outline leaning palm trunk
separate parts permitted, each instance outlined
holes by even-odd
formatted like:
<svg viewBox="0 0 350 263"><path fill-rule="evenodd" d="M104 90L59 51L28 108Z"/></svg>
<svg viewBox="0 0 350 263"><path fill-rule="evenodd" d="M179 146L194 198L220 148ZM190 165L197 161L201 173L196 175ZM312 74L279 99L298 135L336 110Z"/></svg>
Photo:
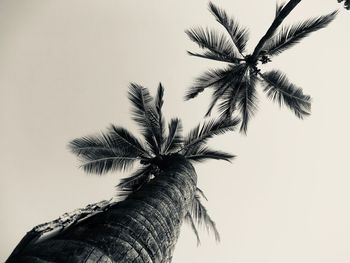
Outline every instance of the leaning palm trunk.
<svg viewBox="0 0 350 263"><path fill-rule="evenodd" d="M54 236L38 242L25 248L20 252L10 258L7 262L92 262L117 262L162 263L171 262L174 247L179 235L180 227L194 197L196 189L197 176L192 165L181 156L173 156L168 159L167 164L160 174L138 191L130 195L124 200L112 206L105 211L97 214L77 224Z"/></svg>

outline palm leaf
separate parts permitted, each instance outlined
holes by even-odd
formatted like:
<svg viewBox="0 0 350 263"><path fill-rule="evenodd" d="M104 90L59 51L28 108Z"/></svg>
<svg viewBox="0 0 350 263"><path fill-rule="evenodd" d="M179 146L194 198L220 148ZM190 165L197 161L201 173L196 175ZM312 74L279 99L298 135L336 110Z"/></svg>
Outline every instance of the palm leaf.
<svg viewBox="0 0 350 263"><path fill-rule="evenodd" d="M208 159L223 160L230 162L235 156L228 153L222 152L223 151L212 150L204 146L201 147L197 148L196 147L194 151L187 152L185 155L186 159L191 160L189 161L202 162L208 160Z"/></svg>
<svg viewBox="0 0 350 263"><path fill-rule="evenodd" d="M150 157L141 142L135 137L127 130L121 127L118 127L112 124L109 128L107 133L103 133L100 135L85 136L85 137L75 139L71 141L68 145L69 149L75 154L80 157L84 158L85 155L88 155L94 152L101 154L105 152L108 157L113 153L116 153L119 157L120 153L126 155L124 156L145 158Z"/></svg>
<svg viewBox="0 0 350 263"><path fill-rule="evenodd" d="M109 142L113 142L112 147L113 145L117 148L125 150L129 152L132 152L134 156L149 157L151 157L150 156L140 141L135 137L127 130L124 128L113 125L112 124L107 135L105 135L105 138L110 138Z"/></svg>
<svg viewBox="0 0 350 263"><path fill-rule="evenodd" d="M238 63L241 61L243 61L244 60L239 58L233 57L229 58L218 55L210 51L206 51L201 54L200 53L196 53L188 51L187 50L187 54L193 56L202 58L207 59L223 62L232 63Z"/></svg>
<svg viewBox="0 0 350 263"><path fill-rule="evenodd" d="M200 200L200 198L197 194L193 199L191 209L190 208L190 213L195 223L196 223L200 226L205 226L208 232L213 232L216 240L218 243L220 240L220 236L215 224L215 223L210 217L206 209L203 205Z"/></svg>
<svg viewBox="0 0 350 263"><path fill-rule="evenodd" d="M108 140L105 136L101 135L100 136L94 135L96 136L86 136L72 140L73 141L69 142L68 146L72 153L76 154L77 156L81 156L95 150L104 150L108 151L113 150L119 150L119 147L115 148L116 147L110 147L111 143L106 141L107 140Z"/></svg>
<svg viewBox="0 0 350 263"><path fill-rule="evenodd" d="M237 106L240 112L242 121L241 123L240 132L247 133L248 124L250 119L252 118L255 113L257 109L257 104L258 100L256 92L256 81L257 79L255 74L250 71L249 72L249 76L245 78L242 82L242 88L239 93L238 98L238 104Z"/></svg>
<svg viewBox="0 0 350 263"><path fill-rule="evenodd" d="M208 110L205 116L209 116L216 103L220 100L222 101L219 107L219 111L224 112L231 107L231 104L234 104L232 96L236 93L235 90L239 89L239 86L247 68L246 64L240 64L238 65L230 66L230 70L229 74L219 82L220 86L215 84L215 90L212 96L211 102L209 106ZM231 115L226 115L229 116Z"/></svg>
<svg viewBox="0 0 350 263"><path fill-rule="evenodd" d="M209 117L210 116L213 109L219 100L223 98L223 96L227 91L228 88L230 88L230 84L232 83L228 82L230 83L222 83L222 85L217 88L216 89L212 95L211 97L211 101L209 105L208 109L205 115L205 117Z"/></svg>
<svg viewBox="0 0 350 263"><path fill-rule="evenodd" d="M200 124L190 131L188 135L184 139L184 145L182 149L186 152L191 152L193 147L199 147L207 142L207 140L211 138L216 135L223 134L229 131L233 131L236 127L239 122L237 119L222 118L213 119L205 122L201 125Z"/></svg>
<svg viewBox="0 0 350 263"><path fill-rule="evenodd" d="M190 212L187 212L184 219L185 219L185 220L191 227L193 231L196 236L197 240L197 246L201 245L200 244L200 237L194 221L192 217Z"/></svg>
<svg viewBox="0 0 350 263"><path fill-rule="evenodd" d="M166 154L174 152L178 150L182 145L183 140L182 139L182 127L181 120L177 118L171 119L171 120L169 124L168 129L169 130L168 135L164 144L164 149L161 151Z"/></svg>
<svg viewBox="0 0 350 263"><path fill-rule="evenodd" d="M198 27L199 28L194 28L184 31L192 41L198 44L199 47L206 50L205 55L214 57L218 60L224 61L228 61L235 62L239 56L234 50L232 45L225 35L209 29L205 29Z"/></svg>
<svg viewBox="0 0 350 263"><path fill-rule="evenodd" d="M230 79L232 74L231 75L232 69L233 67L229 66L229 67L222 69L212 69L208 70L195 79L195 80L194 84L190 87L185 96L185 100L188 100L196 97L200 93L204 91L204 89L215 86L220 86L222 82L226 82Z"/></svg>
<svg viewBox="0 0 350 263"><path fill-rule="evenodd" d="M214 92L213 97L217 100L221 99L221 103L219 105L219 111L221 114L221 116L231 117L233 113L236 108L236 103L237 105L239 95L243 88L243 84L242 83L246 77L247 71L249 68L247 65L243 64L235 67L235 72L232 77L227 84L222 90L218 90Z"/></svg>
<svg viewBox="0 0 350 263"><path fill-rule="evenodd" d="M213 109L219 100L222 100L224 96L224 94L228 92L228 89L233 88L232 82L231 80L228 82L223 82L222 85L217 88L216 89L212 95L210 105L209 103L209 107L205 115L205 117L206 117L210 116Z"/></svg>
<svg viewBox="0 0 350 263"><path fill-rule="evenodd" d="M196 189L196 193L200 196L203 197L207 202L208 200L204 193L201 189L197 187Z"/></svg>
<svg viewBox="0 0 350 263"><path fill-rule="evenodd" d="M127 156L123 153L119 153L114 151L108 151L102 150L104 151L92 151L82 156L81 160L83 163L81 166L86 173L104 174L110 171L121 171L126 170L132 167L135 161L141 160L140 158L133 156Z"/></svg>
<svg viewBox="0 0 350 263"><path fill-rule="evenodd" d="M302 118L310 114L311 106L311 97L307 95L304 95L302 89L291 83L289 81L285 75L277 70L274 70L260 75L265 82L265 87L264 91L266 92L268 98L272 99L274 101L278 102L280 106L284 104L288 107L294 112L297 117Z"/></svg>
<svg viewBox="0 0 350 263"><path fill-rule="evenodd" d="M209 6L209 8L211 12L215 17L218 22L226 29L230 36L233 42L241 54L244 53L247 42L249 37L248 36L248 30L240 26L234 19L229 17L225 11L223 9L219 8L212 3L210 1Z"/></svg>
<svg viewBox="0 0 350 263"><path fill-rule="evenodd" d="M304 38L310 34L325 27L334 20L337 14L337 10L326 15L315 18L309 19L292 26L288 27L283 27L279 33L275 36L266 42L263 48L269 55L277 55L289 48L300 42Z"/></svg>
<svg viewBox="0 0 350 263"><path fill-rule="evenodd" d="M78 156L83 163L82 167L86 172L101 174L108 172L110 170L124 170L130 167L135 160L139 160L148 156L140 142L130 133L125 129L116 127L112 125L108 132L100 135L87 136L75 139L70 142L68 146L72 152Z"/></svg>
<svg viewBox="0 0 350 263"><path fill-rule="evenodd" d="M153 152L156 153L159 151L159 146L157 140L160 136L160 129L158 119L158 115L155 109L152 104L153 99L146 88L134 83L131 83L128 95L133 107L132 108L132 115L133 119L136 123L140 125L142 133L148 145Z"/></svg>
<svg viewBox="0 0 350 263"><path fill-rule="evenodd" d="M121 179L117 187L120 191L121 189L121 196L127 196L132 193L133 193L139 189L143 185L149 181L151 173L152 173L152 167L149 165L142 167L132 174L132 175L125 178Z"/></svg>
<svg viewBox="0 0 350 263"><path fill-rule="evenodd" d="M157 93L155 99L155 107L157 112L158 118L158 122L159 130L157 139L157 143L159 147L156 149L160 149L162 146L164 142L164 138L165 128L164 130L165 122L162 113L162 107L164 102L163 98L164 94L164 89L161 83L160 82L157 91Z"/></svg>

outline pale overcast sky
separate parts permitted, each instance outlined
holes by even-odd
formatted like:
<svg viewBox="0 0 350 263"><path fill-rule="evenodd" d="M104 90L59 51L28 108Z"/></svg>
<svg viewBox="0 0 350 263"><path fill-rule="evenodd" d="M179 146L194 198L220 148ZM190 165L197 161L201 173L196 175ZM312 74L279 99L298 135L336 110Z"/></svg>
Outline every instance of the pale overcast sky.
<svg viewBox="0 0 350 263"><path fill-rule="evenodd" d="M207 1L195 0L188 1L84 0L0 0L0 129L1 167L0 204L2 213L0 219L0 262L4 261L25 233L36 225L56 218L65 212L111 197L120 174L110 174L102 177L85 175L74 156L68 152L66 145L73 138L97 132L114 123L136 131L136 126L130 121L129 106L126 96L129 81L146 85L154 93L159 80L165 85L165 114L168 118L176 116L183 118L185 131L201 121L208 104L210 91L187 103L182 99L186 89L197 75L205 69L218 64L187 56L186 50L197 50L184 33L190 26L200 25L219 28L214 19L208 12ZM269 101L261 93L258 115L252 120L247 136L229 134L212 141L215 148L231 152L239 156L232 164L213 161L196 166L200 186L208 197L207 207L222 236L221 244L217 244L203 232L202 245L196 248L196 238L188 227L184 226L174 254L174 263L194 262L251 263L350 263L350 202L349 133L350 98L349 80L350 14L334 0L304 0L291 14L287 21L293 22L341 8L338 18L329 27L314 34L300 44L276 58L265 68L278 68L287 73L290 79L313 97L312 116L301 122L290 112ZM253 47L271 23L275 10L275 0L214 0L216 4L224 8L250 30L249 49Z"/></svg>

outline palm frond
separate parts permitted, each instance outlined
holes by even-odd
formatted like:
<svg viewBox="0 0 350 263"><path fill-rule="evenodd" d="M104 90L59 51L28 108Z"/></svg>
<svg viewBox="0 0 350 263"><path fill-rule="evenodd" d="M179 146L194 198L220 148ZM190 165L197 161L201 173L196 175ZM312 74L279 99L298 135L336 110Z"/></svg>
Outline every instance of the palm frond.
<svg viewBox="0 0 350 263"><path fill-rule="evenodd" d="M220 99L223 99L224 94L227 93L227 90L232 87L233 88L230 84L232 83L230 82L224 82L226 83L222 83L222 85L217 88L216 89L213 93L211 97L211 101L209 105L208 109L205 115L205 117L209 117L210 116L213 109L217 103Z"/></svg>
<svg viewBox="0 0 350 263"><path fill-rule="evenodd" d="M198 46L206 51L206 56L210 56L218 58L217 60L234 62L238 57L239 59L239 55L233 48L233 46L225 35L209 29L205 29L198 27L194 28L184 31L192 41L198 44Z"/></svg>
<svg viewBox="0 0 350 263"><path fill-rule="evenodd" d="M238 98L238 105L237 105L240 112L242 122L241 123L240 132L247 133L248 125L249 121L253 116L255 113L257 109L257 104L258 100L256 92L256 83L257 79L255 75L255 74L250 71L249 73L250 75L243 80L242 83L242 88L239 93Z"/></svg>
<svg viewBox="0 0 350 263"><path fill-rule="evenodd" d="M140 187L146 183L150 180L150 176L152 172L152 167L149 165L140 168L130 176L127 177L120 180L119 184L117 185L117 189L121 191L120 196L127 196L130 194L135 192L140 189Z"/></svg>
<svg viewBox="0 0 350 263"><path fill-rule="evenodd" d="M235 156L228 153L222 152L223 151L212 150L204 146L200 147L193 147L195 151L189 151L185 153L185 156L188 160L196 162L202 162L208 160L208 159L223 160L230 162Z"/></svg>
<svg viewBox="0 0 350 263"><path fill-rule="evenodd" d="M200 53L196 53L189 51L187 51L187 53L188 55L202 58L212 60L229 63L238 63L241 61L243 61L243 59L233 57L231 58L227 58L216 54L210 51L204 51L201 55Z"/></svg>
<svg viewBox="0 0 350 263"><path fill-rule="evenodd" d="M85 172L90 173L100 174L104 174L110 171L121 171L126 170L132 167L135 161L141 160L139 157L125 155L124 153L120 153L113 151L108 151L102 150L104 151L92 151L88 153L81 156L81 160L83 163L81 166Z"/></svg>
<svg viewBox="0 0 350 263"><path fill-rule="evenodd" d="M215 90L212 96L210 105L207 112L205 116L209 116L212 110L219 100L223 101L220 103L219 110L220 112L224 112L234 104L232 96L238 92L233 92L239 89L240 82L245 74L247 67L245 64L238 64L240 65L231 66L230 68L231 70L227 76L219 82L220 86L216 85ZM229 116L231 115L226 115Z"/></svg>
<svg viewBox="0 0 350 263"><path fill-rule="evenodd" d="M199 188L197 186L196 191L196 192L199 196L203 197L207 202L209 200L207 198L203 191Z"/></svg>
<svg viewBox="0 0 350 263"><path fill-rule="evenodd" d="M171 120L168 127L168 135L164 144L164 147L162 151L165 154L174 152L181 148L183 140L182 135L182 127L181 120L177 118L173 118L175 119L171 119Z"/></svg>
<svg viewBox="0 0 350 263"><path fill-rule="evenodd" d="M243 82L246 77L249 67L244 64L235 67L235 72L226 87L223 88L222 91L218 90L214 92L213 97L218 99L216 100L221 100L219 107L219 111L222 116L231 117L236 108L236 105L238 101L239 95L244 87Z"/></svg>
<svg viewBox="0 0 350 263"><path fill-rule="evenodd" d="M236 21L232 18L230 18L224 10L218 7L212 3L210 1L209 6L209 8L211 12L215 17L218 22L226 29L230 36L233 42L241 54L244 53L247 42L249 37L248 34L248 30L240 26L237 21Z"/></svg>
<svg viewBox="0 0 350 263"><path fill-rule="evenodd" d="M221 85L221 83L226 81L230 79L232 68L230 65L229 67L221 69L212 69L208 70L195 79L195 80L194 84L190 87L185 96L185 100L188 100L196 97L200 93L204 91L204 89L215 86Z"/></svg>
<svg viewBox="0 0 350 263"><path fill-rule="evenodd" d="M84 158L84 155L88 155L92 152L99 152L101 153L106 152L108 156L110 153L125 154L126 156L143 157L149 156L139 140L135 137L127 130L123 128L117 127L112 124L107 133L102 133L99 135L95 135L87 136L75 139L71 141L68 145L69 149L76 155Z"/></svg>
<svg viewBox="0 0 350 263"><path fill-rule="evenodd" d="M300 42L304 38L310 34L325 27L334 20L337 14L337 10L326 15L315 18L309 19L292 26L286 27L282 27L281 31L275 36L267 41L262 49L269 55L277 55L289 48Z"/></svg>
<svg viewBox="0 0 350 263"><path fill-rule="evenodd" d="M263 74L259 74L263 79L265 83L265 87L264 91L266 92L268 98L279 103L280 106L284 104L292 110L298 118L302 118L310 114L311 108L311 97L307 95L304 95L302 89L291 83L289 81L285 75L277 70L272 70L274 71L267 72Z"/></svg>
<svg viewBox="0 0 350 263"><path fill-rule="evenodd" d="M187 212L184 219L185 219L185 221L189 224L193 231L196 236L197 240L197 246L201 245L200 244L200 237L194 221L191 215L191 213Z"/></svg>
<svg viewBox="0 0 350 263"><path fill-rule="evenodd" d="M132 166L135 161L147 157L147 153L139 141L130 133L125 129L116 127L112 125L108 132L100 135L85 136L85 137L75 139L70 142L68 146L72 152L78 156L83 164L80 166L87 172L92 173L103 174L109 171L118 170L124 170Z"/></svg>
<svg viewBox="0 0 350 263"><path fill-rule="evenodd" d="M188 135L184 139L184 145L182 149L186 152L191 152L193 147L198 147L206 143L208 139L209 139L216 135L223 134L229 131L233 131L240 121L236 119L224 118L211 119L213 120L205 121L201 126L200 124L190 131Z"/></svg>
<svg viewBox="0 0 350 263"><path fill-rule="evenodd" d="M139 140L135 137L129 131L124 128L113 125L112 124L108 130L108 133L103 137L108 138L109 138L110 144L115 147L131 153L135 156L148 157L150 157L149 153L147 152L145 148Z"/></svg>
<svg viewBox="0 0 350 263"><path fill-rule="evenodd" d="M113 146L111 148L111 143L107 136L101 135L96 135L94 136L86 136L79 138L77 138L69 142L68 147L72 153L76 154L77 156L81 156L95 150L107 151L114 150L118 151L122 149L121 148Z"/></svg>
<svg viewBox="0 0 350 263"><path fill-rule="evenodd" d="M193 199L192 204L190 211L190 213L195 223L196 223L200 226L204 225L208 232L213 232L214 235L217 242L221 241L220 240L220 236L215 223L210 217L207 211L207 210L202 203L201 204L200 198L197 194Z"/></svg>
<svg viewBox="0 0 350 263"><path fill-rule="evenodd" d="M164 95L164 89L161 83L160 82L157 91L157 93L155 99L155 106L157 113L158 117L159 135L157 138L157 143L159 147L158 146L159 150L162 146L164 142L164 138L165 130L164 125L165 127L165 121L162 114L162 107L164 103L163 97Z"/></svg>
<svg viewBox="0 0 350 263"><path fill-rule="evenodd" d="M132 117L135 122L140 126L142 133L148 145L152 151L156 154L159 150L159 146L157 140L160 136L160 129L158 119L158 115L156 110L152 103L153 99L146 88L134 83L131 83L128 95L129 99L132 104Z"/></svg>

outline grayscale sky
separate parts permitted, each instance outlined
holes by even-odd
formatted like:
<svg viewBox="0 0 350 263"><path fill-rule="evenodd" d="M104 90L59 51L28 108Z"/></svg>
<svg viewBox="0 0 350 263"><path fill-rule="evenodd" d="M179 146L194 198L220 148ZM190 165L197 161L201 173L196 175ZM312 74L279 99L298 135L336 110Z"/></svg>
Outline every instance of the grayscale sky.
<svg viewBox="0 0 350 263"><path fill-rule="evenodd" d="M102 177L85 175L78 167L77 159L67 150L68 140L101 131L111 123L122 125L136 132L136 126L130 121L129 106L126 96L129 81L145 84L154 93L159 80L165 85L165 114L168 118L178 116L183 119L185 130L191 128L202 119L209 101L210 91L191 102L183 102L184 92L198 74L207 68L221 65L185 55L187 50L198 50L184 33L185 29L197 25L220 28L208 11L207 1L195 0L188 1L84 0L0 0L0 145L1 165L0 204L0 262L4 261L24 234L36 225L56 218L64 213L113 196L118 178L127 174L110 174ZM292 22L341 8L338 18L327 28L316 33L301 43L278 57L264 68L279 68L286 73L292 81L313 97L312 116L301 122L289 111L271 102L261 93L258 113L252 121L247 136L232 133L213 140L214 147L238 155L233 164L213 161L196 166L200 185L210 201L206 204L221 233L222 241L218 245L202 231L202 246L196 247L196 238L188 227L184 226L174 256L174 263L194 262L251 263L350 263L350 202L349 133L350 98L349 80L350 14L334 0L304 0L292 13L287 21ZM249 49L253 48L270 24L275 12L275 0L214 0L250 29Z"/></svg>

